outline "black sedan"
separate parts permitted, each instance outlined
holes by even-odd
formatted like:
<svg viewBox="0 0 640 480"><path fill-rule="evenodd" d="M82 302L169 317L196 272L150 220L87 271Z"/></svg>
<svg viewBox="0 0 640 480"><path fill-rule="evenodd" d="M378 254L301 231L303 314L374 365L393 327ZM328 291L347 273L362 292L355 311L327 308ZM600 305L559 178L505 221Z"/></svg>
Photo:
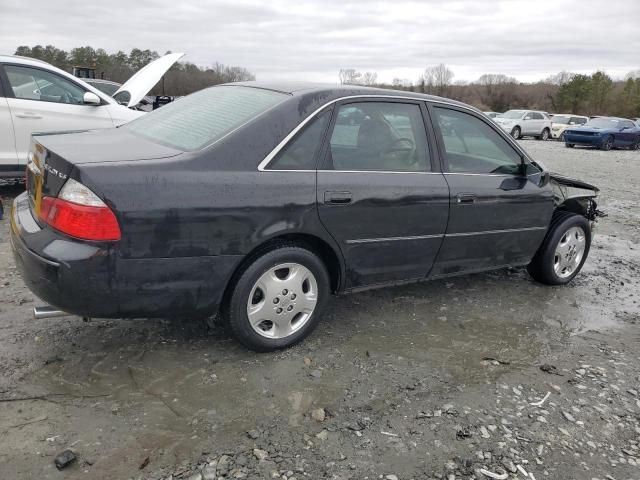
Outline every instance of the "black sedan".
<svg viewBox="0 0 640 480"><path fill-rule="evenodd" d="M480 111L459 102L414 93L355 87L247 83L212 87L189 96L116 129L34 137L27 170L27 191L15 199L11 215L11 238L16 261L28 286L36 295L62 311L88 317L117 318L220 315L243 344L260 352L289 346L307 336L318 323L331 294L514 266L526 266L535 280L552 285L566 284L579 272L589 253L592 222L596 220L596 187L550 174Z"/></svg>

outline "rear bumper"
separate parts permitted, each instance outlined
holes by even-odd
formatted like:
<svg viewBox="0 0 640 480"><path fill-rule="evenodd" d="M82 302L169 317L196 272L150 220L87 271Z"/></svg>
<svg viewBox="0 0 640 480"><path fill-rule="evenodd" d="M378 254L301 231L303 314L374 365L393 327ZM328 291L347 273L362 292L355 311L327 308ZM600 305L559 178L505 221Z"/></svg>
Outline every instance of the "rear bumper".
<svg viewBox="0 0 640 480"><path fill-rule="evenodd" d="M89 317L112 318L209 316L217 313L226 285L243 256L224 256L124 259L120 257L114 245L76 240L47 228L40 228L31 213L26 192L15 199L11 213L11 244L16 264L26 284L32 292L47 303L69 313Z"/></svg>

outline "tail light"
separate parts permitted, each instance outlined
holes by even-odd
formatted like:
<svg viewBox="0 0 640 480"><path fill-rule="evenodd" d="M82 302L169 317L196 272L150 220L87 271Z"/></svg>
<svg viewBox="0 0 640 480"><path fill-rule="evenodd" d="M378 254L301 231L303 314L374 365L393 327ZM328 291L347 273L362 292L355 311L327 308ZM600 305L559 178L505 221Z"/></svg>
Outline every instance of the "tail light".
<svg viewBox="0 0 640 480"><path fill-rule="evenodd" d="M120 240L121 234L117 219L109 207L87 187L72 179L68 179L57 197L43 197L39 215L42 220L55 229L66 234L80 239L100 241L115 241Z"/></svg>

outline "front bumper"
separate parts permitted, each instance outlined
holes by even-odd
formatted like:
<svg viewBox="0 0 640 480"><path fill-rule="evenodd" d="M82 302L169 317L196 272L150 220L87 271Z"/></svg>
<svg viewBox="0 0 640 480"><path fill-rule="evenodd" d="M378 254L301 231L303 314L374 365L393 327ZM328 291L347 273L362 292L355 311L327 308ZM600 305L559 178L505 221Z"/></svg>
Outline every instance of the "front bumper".
<svg viewBox="0 0 640 480"><path fill-rule="evenodd" d="M599 147L602 143L603 137L599 135L582 135L573 133L569 133L565 132L565 143L569 144L580 145L585 145Z"/></svg>
<svg viewBox="0 0 640 480"><path fill-rule="evenodd" d="M49 304L69 313L88 317L113 318L209 316L217 313L226 285L243 256L222 256L124 259L118 254L117 244L79 241L48 228L41 228L32 216L27 195L23 193L14 200L11 216L10 238L15 261L28 288L37 296Z"/></svg>

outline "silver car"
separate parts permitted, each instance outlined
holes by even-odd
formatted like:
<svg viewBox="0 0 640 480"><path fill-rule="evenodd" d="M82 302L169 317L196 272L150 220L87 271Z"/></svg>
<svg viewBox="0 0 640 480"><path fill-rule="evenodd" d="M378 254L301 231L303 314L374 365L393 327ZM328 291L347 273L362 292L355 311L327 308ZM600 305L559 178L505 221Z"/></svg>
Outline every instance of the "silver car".
<svg viewBox="0 0 640 480"><path fill-rule="evenodd" d="M551 134L551 120L546 112L529 110L509 110L493 120L514 138L518 139L525 136L531 136L543 140L548 140Z"/></svg>

